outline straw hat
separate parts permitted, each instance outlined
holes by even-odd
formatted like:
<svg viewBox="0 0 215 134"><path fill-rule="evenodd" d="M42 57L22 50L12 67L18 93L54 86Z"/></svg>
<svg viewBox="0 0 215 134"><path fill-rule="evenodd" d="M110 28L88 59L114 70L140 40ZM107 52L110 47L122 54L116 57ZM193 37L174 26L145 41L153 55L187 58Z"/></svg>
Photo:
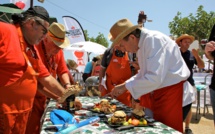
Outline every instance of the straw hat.
<svg viewBox="0 0 215 134"><path fill-rule="evenodd" d="M194 40L194 37L190 35L186 34L182 34L181 36L176 39L176 42L179 46L180 41L183 39L187 38L191 40L191 44Z"/></svg>
<svg viewBox="0 0 215 134"><path fill-rule="evenodd" d="M59 47L61 48L65 48L70 45L70 41L69 40L66 36L66 31L65 27L61 24L59 23L53 22L50 26L48 30L48 34L51 38L54 43Z"/></svg>
<svg viewBox="0 0 215 134"><path fill-rule="evenodd" d="M110 32L108 38L113 42L112 45L113 46L119 43L119 41L123 39L126 36L133 31L138 28L140 28L140 25L133 25L130 20L126 19L122 19L118 21L111 27Z"/></svg>
<svg viewBox="0 0 215 134"><path fill-rule="evenodd" d="M76 69L78 65L77 64L74 60L68 59L67 58L67 63L71 69Z"/></svg>

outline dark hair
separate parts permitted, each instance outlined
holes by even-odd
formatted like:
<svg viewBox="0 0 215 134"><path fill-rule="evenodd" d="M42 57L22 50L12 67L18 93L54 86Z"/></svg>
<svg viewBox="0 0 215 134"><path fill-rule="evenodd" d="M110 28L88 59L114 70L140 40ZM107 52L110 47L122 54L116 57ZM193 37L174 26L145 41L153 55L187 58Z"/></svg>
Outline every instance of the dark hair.
<svg viewBox="0 0 215 134"><path fill-rule="evenodd" d="M26 11L21 14L25 14L23 15L28 14L30 14L34 16L36 16L48 22L49 22L49 14L46 9L40 6L35 6L31 8L30 8Z"/></svg>
<svg viewBox="0 0 215 134"><path fill-rule="evenodd" d="M95 62L99 60L99 58L95 57L91 60Z"/></svg>
<svg viewBox="0 0 215 134"><path fill-rule="evenodd" d="M49 15L46 9L42 7L38 6L33 6L35 7L29 8L29 9L25 11L20 14L18 14L16 13L11 15L11 17L13 21L14 25L15 24L19 23L20 24L29 18L33 18L33 17L37 18L37 17L48 22L49 22Z"/></svg>
<svg viewBox="0 0 215 134"><path fill-rule="evenodd" d="M11 15L13 25L14 24L22 24L22 22L23 22L29 18L33 18L35 16L28 14L29 15L18 14L16 13Z"/></svg>
<svg viewBox="0 0 215 134"><path fill-rule="evenodd" d="M138 28L136 29L123 38L123 39L127 41L129 36L132 34L137 38L140 38L141 30Z"/></svg>

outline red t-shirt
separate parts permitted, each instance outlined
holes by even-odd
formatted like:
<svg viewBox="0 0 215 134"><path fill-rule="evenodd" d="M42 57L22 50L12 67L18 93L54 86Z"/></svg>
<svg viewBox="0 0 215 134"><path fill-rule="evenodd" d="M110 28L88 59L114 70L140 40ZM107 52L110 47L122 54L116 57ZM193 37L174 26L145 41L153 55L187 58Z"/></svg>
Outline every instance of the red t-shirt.
<svg viewBox="0 0 215 134"><path fill-rule="evenodd" d="M27 65L22 52L21 49L20 42L16 26L6 23L0 22L0 86L5 86L17 81L22 76L26 69ZM43 64L41 60L39 60L39 68L40 72L37 73L39 73L39 77L42 77L50 75L50 74Z"/></svg>
<svg viewBox="0 0 215 134"><path fill-rule="evenodd" d="M44 42L40 42L40 44L36 45L36 49L38 50L40 58L42 59L42 61L48 70L50 67L53 68L53 71L54 69L57 75L62 75L64 73L68 73L68 69L66 65L66 63L64 57L63 51L61 50L55 55L50 58L49 60L49 64L48 65L47 59L45 55L45 54L44 50L45 51L42 46L42 43Z"/></svg>
<svg viewBox="0 0 215 134"><path fill-rule="evenodd" d="M93 77L94 76L99 76L99 73L101 68L100 64L97 64L94 69Z"/></svg>

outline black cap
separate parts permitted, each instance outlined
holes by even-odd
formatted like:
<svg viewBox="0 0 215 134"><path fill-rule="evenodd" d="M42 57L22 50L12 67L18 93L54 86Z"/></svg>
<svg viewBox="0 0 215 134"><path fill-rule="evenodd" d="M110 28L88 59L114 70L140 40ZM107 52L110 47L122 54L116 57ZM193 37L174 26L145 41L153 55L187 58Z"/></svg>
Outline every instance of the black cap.
<svg viewBox="0 0 215 134"><path fill-rule="evenodd" d="M22 13L22 14L26 15L24 14L30 14L34 16L40 17L40 18L45 20L45 21L49 22L49 14L46 9L40 6L33 6L35 7L30 7L29 9Z"/></svg>

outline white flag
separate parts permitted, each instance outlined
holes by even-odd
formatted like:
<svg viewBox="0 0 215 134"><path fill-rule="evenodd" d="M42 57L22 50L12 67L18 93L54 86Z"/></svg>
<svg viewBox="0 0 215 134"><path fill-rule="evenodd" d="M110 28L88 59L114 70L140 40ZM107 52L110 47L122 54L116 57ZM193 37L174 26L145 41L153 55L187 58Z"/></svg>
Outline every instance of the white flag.
<svg viewBox="0 0 215 134"><path fill-rule="evenodd" d="M30 8L30 0L10 0L10 3L12 3L18 7L23 10L28 10L26 9Z"/></svg>
<svg viewBox="0 0 215 134"><path fill-rule="evenodd" d="M64 21L65 27L68 33L67 36L69 39L72 46L73 43L85 41L85 37L84 32L80 24L75 18L68 16L64 16L62 17ZM79 72L84 72L85 67L87 62L88 62L88 55L86 51L82 51L78 49L76 50L70 50L64 49L64 52L69 51L69 52L71 55L72 56L68 58L76 61L77 65L78 65L77 70L78 68Z"/></svg>
<svg viewBox="0 0 215 134"><path fill-rule="evenodd" d="M68 35L67 35L70 40L71 45L72 44L78 42L85 41L85 37L84 32L80 24L75 18L68 16L63 16L63 18L67 32L68 32Z"/></svg>

